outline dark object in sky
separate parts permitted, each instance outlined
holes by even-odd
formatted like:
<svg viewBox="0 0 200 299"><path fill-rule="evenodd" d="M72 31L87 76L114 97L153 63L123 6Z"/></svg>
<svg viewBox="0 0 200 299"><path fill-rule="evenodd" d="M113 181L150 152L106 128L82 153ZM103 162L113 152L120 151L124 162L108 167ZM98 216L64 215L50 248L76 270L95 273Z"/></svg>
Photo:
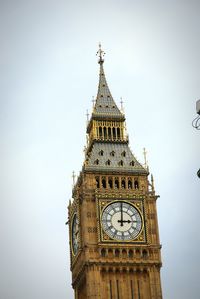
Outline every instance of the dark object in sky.
<svg viewBox="0 0 200 299"><path fill-rule="evenodd" d="M197 129L200 130L200 101L199 99L196 103L196 112L198 115L192 122L192 126Z"/></svg>

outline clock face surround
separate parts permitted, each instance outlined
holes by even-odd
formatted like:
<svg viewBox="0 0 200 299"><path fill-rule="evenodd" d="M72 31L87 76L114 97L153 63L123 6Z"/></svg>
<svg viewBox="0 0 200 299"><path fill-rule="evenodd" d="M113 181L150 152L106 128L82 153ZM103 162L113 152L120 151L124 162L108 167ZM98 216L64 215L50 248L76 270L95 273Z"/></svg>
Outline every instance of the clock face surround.
<svg viewBox="0 0 200 299"><path fill-rule="evenodd" d="M143 226L142 217L138 209L132 204L125 201L118 200L120 201L110 202L103 210L102 213L101 222L103 230L110 238L119 241L130 241L135 239L139 235L141 231Z"/></svg>
<svg viewBox="0 0 200 299"><path fill-rule="evenodd" d="M73 255L76 255L78 253L79 245L78 239L79 235L79 233L78 218L76 212L73 216L72 221L71 236L72 240L71 241L72 247L72 251Z"/></svg>

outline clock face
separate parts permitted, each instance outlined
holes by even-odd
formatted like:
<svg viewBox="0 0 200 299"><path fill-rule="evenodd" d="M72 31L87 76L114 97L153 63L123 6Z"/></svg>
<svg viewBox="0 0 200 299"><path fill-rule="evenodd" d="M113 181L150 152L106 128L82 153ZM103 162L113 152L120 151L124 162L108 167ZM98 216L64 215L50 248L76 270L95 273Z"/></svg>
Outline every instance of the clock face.
<svg viewBox="0 0 200 299"><path fill-rule="evenodd" d="M141 231L142 227L142 218L140 213L137 208L133 205L129 203L122 201L116 201L106 206L102 213L102 227L105 233L111 238L115 240L122 241L128 241L133 240L138 236Z"/></svg>
<svg viewBox="0 0 200 299"><path fill-rule="evenodd" d="M78 251L79 247L78 237L79 233L78 218L76 213L75 213L72 220L72 251L74 255L76 255Z"/></svg>

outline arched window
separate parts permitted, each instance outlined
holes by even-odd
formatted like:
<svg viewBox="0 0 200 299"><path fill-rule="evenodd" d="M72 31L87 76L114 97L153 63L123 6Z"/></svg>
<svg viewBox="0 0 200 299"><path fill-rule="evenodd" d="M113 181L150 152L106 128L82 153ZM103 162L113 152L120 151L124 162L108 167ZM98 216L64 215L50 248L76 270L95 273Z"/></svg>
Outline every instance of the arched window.
<svg viewBox="0 0 200 299"><path fill-rule="evenodd" d="M104 178L102 178L102 187L105 188L106 188L106 179Z"/></svg>
<svg viewBox="0 0 200 299"><path fill-rule="evenodd" d="M119 165L122 166L123 166L124 162L121 160L120 162L119 160Z"/></svg>
<svg viewBox="0 0 200 299"><path fill-rule="evenodd" d="M116 177L115 180L115 188L119 188L119 181Z"/></svg>
<svg viewBox="0 0 200 299"><path fill-rule="evenodd" d="M110 165L111 163L110 159L109 161L108 159L106 162L106 165Z"/></svg>
<svg viewBox="0 0 200 299"><path fill-rule="evenodd" d="M95 165L99 165L99 160L97 158L94 162Z"/></svg>
<svg viewBox="0 0 200 299"><path fill-rule="evenodd" d="M133 159L130 163L130 166L134 166L134 162Z"/></svg>
<svg viewBox="0 0 200 299"><path fill-rule="evenodd" d="M104 138L107 139L107 130L105 126L103 129L104 134Z"/></svg>
<svg viewBox="0 0 200 299"><path fill-rule="evenodd" d="M139 185L138 180L135 180L134 183L134 187L135 189L139 189Z"/></svg>
<svg viewBox="0 0 200 299"><path fill-rule="evenodd" d="M118 257L120 256L120 253L119 249L115 249L115 256Z"/></svg>
<svg viewBox="0 0 200 299"><path fill-rule="evenodd" d="M99 178L100 177L96 177L96 187L99 188L100 187Z"/></svg>
<svg viewBox="0 0 200 299"><path fill-rule="evenodd" d="M129 252L128 255L129 253L129 258L133 258L133 250L129 250Z"/></svg>
<svg viewBox="0 0 200 299"><path fill-rule="evenodd" d="M110 188L113 188L113 183L112 178L109 178L108 180L108 184Z"/></svg>
<svg viewBox="0 0 200 299"><path fill-rule="evenodd" d="M100 156L103 156L104 153L102 149L99 153Z"/></svg>
<svg viewBox="0 0 200 299"><path fill-rule="evenodd" d="M111 154L109 155L114 156L115 154L115 152L113 151L109 153Z"/></svg>
<svg viewBox="0 0 200 299"><path fill-rule="evenodd" d="M108 138L111 139L111 128L109 126L108 131Z"/></svg>
<svg viewBox="0 0 200 299"><path fill-rule="evenodd" d="M121 186L124 190L126 188L126 184L125 179L122 179L121 184Z"/></svg>
<svg viewBox="0 0 200 299"><path fill-rule="evenodd" d="M120 154L124 157L126 156L126 152L124 151Z"/></svg>
<svg viewBox="0 0 200 299"><path fill-rule="evenodd" d="M148 257L148 253L147 250L144 249L142 252L142 254L143 258L147 258Z"/></svg>
<svg viewBox="0 0 200 299"><path fill-rule="evenodd" d="M102 127L99 127L99 137L102 138Z"/></svg>
<svg viewBox="0 0 200 299"><path fill-rule="evenodd" d="M117 128L117 138L120 139L120 128Z"/></svg>
<svg viewBox="0 0 200 299"><path fill-rule="evenodd" d="M106 256L106 251L103 247L103 249L101 249L101 256L104 257Z"/></svg>
<svg viewBox="0 0 200 299"><path fill-rule="evenodd" d="M113 139L116 139L116 130L113 126L112 132L113 130Z"/></svg>
<svg viewBox="0 0 200 299"><path fill-rule="evenodd" d="M128 183L128 189L132 189L132 182L129 178Z"/></svg>

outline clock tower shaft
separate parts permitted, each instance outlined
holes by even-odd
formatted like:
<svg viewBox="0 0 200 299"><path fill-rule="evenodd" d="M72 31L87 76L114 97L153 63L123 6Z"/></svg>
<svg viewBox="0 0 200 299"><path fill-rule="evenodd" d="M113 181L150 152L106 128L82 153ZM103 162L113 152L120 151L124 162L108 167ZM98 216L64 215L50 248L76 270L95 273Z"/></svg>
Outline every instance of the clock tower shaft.
<svg viewBox="0 0 200 299"><path fill-rule="evenodd" d="M160 278L161 258L156 203L159 196L155 194L153 176L149 182L149 171L147 167L140 164L133 154L129 147L129 141L126 134L125 115L117 106L108 87L103 67L103 52L100 47L98 52L100 68L98 92L91 116L87 128L88 140L83 167L72 191L72 200L69 205L68 210L70 241L72 284L75 294L75 299L151 299L161 299L162 295Z"/></svg>

